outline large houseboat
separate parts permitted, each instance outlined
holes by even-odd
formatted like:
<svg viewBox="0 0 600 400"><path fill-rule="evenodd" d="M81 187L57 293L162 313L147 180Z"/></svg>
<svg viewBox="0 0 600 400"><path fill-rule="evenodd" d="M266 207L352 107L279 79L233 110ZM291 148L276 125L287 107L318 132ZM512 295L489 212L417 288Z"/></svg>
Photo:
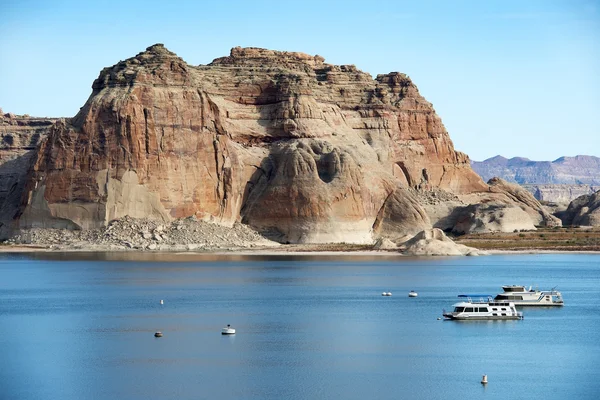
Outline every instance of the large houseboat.
<svg viewBox="0 0 600 400"><path fill-rule="evenodd" d="M459 295L458 298L463 298L466 300L453 305L454 309L450 312L443 311L443 315L446 319L457 320L514 320L523 319L523 313L517 311L514 303L506 301L493 301L489 295ZM474 298L480 298L476 301L473 301Z"/></svg>
<svg viewBox="0 0 600 400"><path fill-rule="evenodd" d="M532 289L531 286L527 290L525 286L515 285L509 286L502 286L503 292L494 297L494 301L506 301L511 302L518 306L562 306L564 303L561 293L554 288L546 291L541 291L537 289Z"/></svg>

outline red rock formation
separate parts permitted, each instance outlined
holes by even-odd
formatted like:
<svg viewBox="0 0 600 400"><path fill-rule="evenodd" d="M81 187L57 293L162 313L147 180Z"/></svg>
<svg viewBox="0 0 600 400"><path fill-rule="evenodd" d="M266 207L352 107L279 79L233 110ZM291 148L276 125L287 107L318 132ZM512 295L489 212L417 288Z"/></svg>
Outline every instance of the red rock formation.
<svg viewBox="0 0 600 400"><path fill-rule="evenodd" d="M22 226L64 226L95 227L125 215L167 220L191 215L229 225L242 218L256 228L278 230L284 240L306 242L371 242L376 219L375 233L429 226L428 218L416 201L404 198L407 192L397 190L402 186L421 188L435 187L458 193L487 190L486 184L471 170L467 156L456 151L439 117L406 75L398 73L380 75L375 79L351 66L328 65L321 56L241 47L205 66L192 67L160 44L102 71L93 85L93 94L72 121L56 124L41 147L29 179L20 222ZM385 206L392 192L394 205Z"/></svg>

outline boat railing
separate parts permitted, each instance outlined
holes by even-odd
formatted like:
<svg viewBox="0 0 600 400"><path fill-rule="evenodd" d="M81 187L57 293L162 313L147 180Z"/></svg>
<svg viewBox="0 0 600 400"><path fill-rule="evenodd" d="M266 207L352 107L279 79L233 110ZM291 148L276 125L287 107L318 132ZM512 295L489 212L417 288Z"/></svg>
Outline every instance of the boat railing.
<svg viewBox="0 0 600 400"><path fill-rule="evenodd" d="M467 303L473 303L473 298L477 298L479 299L478 303L488 303L493 301L493 299L491 295L485 294L464 294L462 295L458 295L459 298L466 298Z"/></svg>

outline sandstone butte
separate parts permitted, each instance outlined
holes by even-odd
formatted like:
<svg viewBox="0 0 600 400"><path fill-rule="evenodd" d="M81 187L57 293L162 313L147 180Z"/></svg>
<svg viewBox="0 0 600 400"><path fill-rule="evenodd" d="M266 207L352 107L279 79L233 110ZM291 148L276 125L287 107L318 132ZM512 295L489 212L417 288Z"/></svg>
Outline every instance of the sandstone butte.
<svg viewBox="0 0 600 400"><path fill-rule="evenodd" d="M370 243L381 236L395 239L443 224L446 229L473 216L467 205L491 202L507 208L519 207L538 225L558 224L532 196L507 184L486 185L471 168L468 156L456 150L438 115L406 74L394 72L373 77L351 65L329 65L319 56L254 48L235 48L227 55L207 65L191 66L159 43L131 58L102 70L92 87L92 94L74 118L53 121L33 154L22 186L3 196L21 199L10 216L3 212L5 226L80 229L97 228L126 215L167 221L190 216L224 225L243 222L284 242L309 243L337 242ZM436 200L424 208L422 199L441 194L451 194L452 201ZM503 218L496 208L494 218ZM3 135L11 130L3 124Z"/></svg>

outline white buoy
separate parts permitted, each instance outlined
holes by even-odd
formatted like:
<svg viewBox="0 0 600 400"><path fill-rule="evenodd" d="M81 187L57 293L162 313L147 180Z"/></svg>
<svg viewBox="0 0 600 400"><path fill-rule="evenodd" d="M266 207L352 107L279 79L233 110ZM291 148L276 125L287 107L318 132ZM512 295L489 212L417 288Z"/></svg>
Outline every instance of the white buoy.
<svg viewBox="0 0 600 400"><path fill-rule="evenodd" d="M440 316L439 318L438 316L437 320L441 320Z"/></svg>
<svg viewBox="0 0 600 400"><path fill-rule="evenodd" d="M487 375L483 375L481 382L481 384L487 384L488 382L488 380Z"/></svg>
<svg viewBox="0 0 600 400"><path fill-rule="evenodd" d="M235 329L233 328L228 324L226 327L222 328L222 332L221 330L222 335L232 335L236 333Z"/></svg>
<svg viewBox="0 0 600 400"><path fill-rule="evenodd" d="M163 336L162 332L159 331L155 333L154 336L158 338Z"/></svg>
<svg viewBox="0 0 600 400"><path fill-rule="evenodd" d="M164 302L161 298L160 303L162 306L164 303Z"/></svg>
<svg viewBox="0 0 600 400"><path fill-rule="evenodd" d="M382 295L383 296L387 296L387 292L383 292Z"/></svg>

